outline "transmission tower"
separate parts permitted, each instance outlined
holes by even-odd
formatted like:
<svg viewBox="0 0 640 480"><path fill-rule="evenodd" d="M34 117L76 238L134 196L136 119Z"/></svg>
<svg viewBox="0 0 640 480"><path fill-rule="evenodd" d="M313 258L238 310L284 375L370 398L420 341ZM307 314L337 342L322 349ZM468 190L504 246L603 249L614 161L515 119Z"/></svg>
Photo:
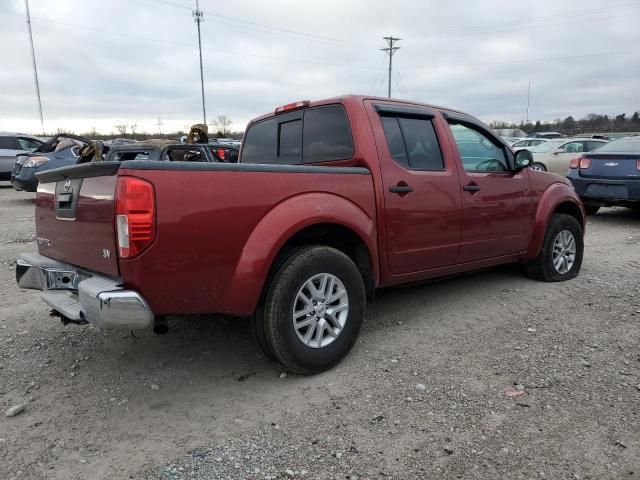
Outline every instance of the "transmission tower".
<svg viewBox="0 0 640 480"><path fill-rule="evenodd" d="M200 23L204 21L204 13L199 8L199 4L198 0L196 0L196 8L193 12L194 21L197 25L199 52L200 69L201 85L202 103L203 115L203 123L206 124L207 123L206 118L205 95L204 88L203 63L202 58L201 33Z"/></svg>
<svg viewBox="0 0 640 480"><path fill-rule="evenodd" d="M30 42L31 47L32 59L34 75L35 85L37 97L42 132L44 135L44 127L42 106L40 92L38 77L34 45L31 24L29 6L28 0L25 0L26 12L26 20Z"/></svg>
<svg viewBox="0 0 640 480"><path fill-rule="evenodd" d="M394 46L395 42L402 40L393 36L383 37L383 38L387 43L388 47L380 49L388 54L389 58L388 73L388 97L391 98L391 90L392 68L392 58L396 51L400 49L400 47Z"/></svg>

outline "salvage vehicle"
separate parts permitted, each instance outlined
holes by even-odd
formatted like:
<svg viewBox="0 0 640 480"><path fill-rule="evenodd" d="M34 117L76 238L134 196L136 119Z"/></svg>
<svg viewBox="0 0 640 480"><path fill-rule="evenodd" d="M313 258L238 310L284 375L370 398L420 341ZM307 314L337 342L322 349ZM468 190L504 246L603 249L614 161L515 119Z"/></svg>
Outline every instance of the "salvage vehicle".
<svg viewBox="0 0 640 480"><path fill-rule="evenodd" d="M76 164L79 154L81 148L91 142L86 139L79 136L68 134L58 134L53 137L30 153L26 153L17 156L14 162L13 170L11 173L11 183L15 190L33 192L37 191L38 181L36 173Z"/></svg>
<svg viewBox="0 0 640 480"><path fill-rule="evenodd" d="M12 170L13 170L17 155L24 154L34 150L39 147L44 143L41 139L29 135L5 132L0 132L0 180L10 180Z"/></svg>
<svg viewBox="0 0 640 480"><path fill-rule="evenodd" d="M249 123L238 163L174 162L143 160L93 162L41 173L36 202L37 254L22 254L17 262L16 277L19 287L42 290L42 298L64 322L90 323L99 328L130 330L152 328L164 334L166 315L219 313L251 318L253 334L264 352L293 372L308 374L332 368L353 348L362 324L367 300L373 300L375 290L510 263L520 263L531 278L551 282L570 280L578 274L582 261L585 218L581 203L567 178L528 169L532 157L526 149L515 154L491 129L473 117L451 109L384 98L345 96L315 102L303 101L283 106Z"/></svg>
<svg viewBox="0 0 640 480"><path fill-rule="evenodd" d="M640 137L626 137L611 142L592 152L584 154L580 157L571 160L570 169L568 177L584 204L587 214L596 215L601 206L624 206L640 211Z"/></svg>
<svg viewBox="0 0 640 480"><path fill-rule="evenodd" d="M140 142L116 145L103 142L94 142L83 149L80 154L77 164L99 161L121 161L136 160L204 162L237 162L237 151L207 144L177 144L163 139L153 140L154 139Z"/></svg>

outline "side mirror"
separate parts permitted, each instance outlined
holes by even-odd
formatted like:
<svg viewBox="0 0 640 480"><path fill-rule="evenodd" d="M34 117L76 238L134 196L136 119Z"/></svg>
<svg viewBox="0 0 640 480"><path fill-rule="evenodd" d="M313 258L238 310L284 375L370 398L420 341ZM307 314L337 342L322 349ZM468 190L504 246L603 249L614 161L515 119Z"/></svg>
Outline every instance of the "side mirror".
<svg viewBox="0 0 640 480"><path fill-rule="evenodd" d="M566 153L566 151L562 148L558 148L553 151L553 155L557 155L561 153Z"/></svg>
<svg viewBox="0 0 640 480"><path fill-rule="evenodd" d="M531 166L533 162L533 156L529 150L524 149L518 150L515 154L515 160L514 162L515 166L515 170L518 171L522 170L527 167Z"/></svg>

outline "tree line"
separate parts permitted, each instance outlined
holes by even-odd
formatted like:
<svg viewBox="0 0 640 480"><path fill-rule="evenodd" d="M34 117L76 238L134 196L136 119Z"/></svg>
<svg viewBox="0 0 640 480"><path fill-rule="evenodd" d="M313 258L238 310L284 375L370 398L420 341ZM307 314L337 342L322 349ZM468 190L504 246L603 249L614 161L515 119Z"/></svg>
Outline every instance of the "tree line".
<svg viewBox="0 0 640 480"><path fill-rule="evenodd" d="M630 117L625 113L612 116L592 113L585 116L584 118L576 120L573 116L569 116L564 119L557 119L553 121L547 121L543 122L539 121L526 123L522 120L519 124L504 122L493 122L489 125L495 129L520 129L528 133L536 132L555 131L568 135L574 135L586 133L605 132L640 132L640 112L636 111Z"/></svg>

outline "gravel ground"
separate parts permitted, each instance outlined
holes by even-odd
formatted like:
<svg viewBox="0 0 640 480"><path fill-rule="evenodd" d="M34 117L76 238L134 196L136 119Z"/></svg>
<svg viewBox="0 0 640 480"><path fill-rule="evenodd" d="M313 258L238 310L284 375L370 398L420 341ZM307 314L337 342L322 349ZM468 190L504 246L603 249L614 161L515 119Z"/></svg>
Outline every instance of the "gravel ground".
<svg viewBox="0 0 640 480"><path fill-rule="evenodd" d="M263 359L251 340L247 321L208 317L172 319L169 335L105 333L91 327L65 326L51 317L35 291L21 291L14 285L14 261L20 251L35 251L33 196L0 187L0 406L3 411L22 404L25 410L10 418L0 414L0 479L118 479L319 478L323 479L408 478L551 478L614 479L640 476L640 215L625 209L606 209L589 221L583 270L576 280L561 284L542 284L525 279L516 268L502 268L411 288L382 291L369 310L360 340L347 360L330 372L312 377L281 375L281 368Z"/></svg>

